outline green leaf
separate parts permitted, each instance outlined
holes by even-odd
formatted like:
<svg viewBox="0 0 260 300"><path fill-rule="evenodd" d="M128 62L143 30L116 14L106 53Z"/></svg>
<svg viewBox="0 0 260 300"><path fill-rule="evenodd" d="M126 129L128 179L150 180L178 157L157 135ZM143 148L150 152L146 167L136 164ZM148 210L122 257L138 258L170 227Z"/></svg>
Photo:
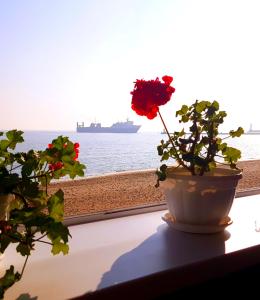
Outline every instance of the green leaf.
<svg viewBox="0 0 260 300"><path fill-rule="evenodd" d="M34 165L31 163L26 163L26 164L22 166L22 170L21 172L23 177L26 177L31 175L34 170Z"/></svg>
<svg viewBox="0 0 260 300"><path fill-rule="evenodd" d="M227 147L227 143L221 143L223 144L218 144L218 149L220 152L221 150L223 154L223 150L224 152Z"/></svg>
<svg viewBox="0 0 260 300"><path fill-rule="evenodd" d="M60 171L65 173L63 174L65 175L69 175L71 179L73 179L77 176L84 176L84 169L86 168L82 163L81 165L78 161L74 161L76 162L72 165L65 163L64 165L64 169Z"/></svg>
<svg viewBox="0 0 260 300"><path fill-rule="evenodd" d="M21 254L23 256L25 256L30 255L32 248L29 244L25 243L21 243L23 242L19 243L17 247L16 248L17 252Z"/></svg>
<svg viewBox="0 0 260 300"><path fill-rule="evenodd" d="M226 111L219 111L219 116L223 118L225 118L227 115Z"/></svg>
<svg viewBox="0 0 260 300"><path fill-rule="evenodd" d="M8 146L9 148L10 142L11 141L5 140L1 140L0 143L0 150L5 151L7 151Z"/></svg>
<svg viewBox="0 0 260 300"><path fill-rule="evenodd" d="M51 141L53 142L50 144L54 144L52 145L59 150L64 150L64 144L67 144L69 140L68 137L59 136L55 139Z"/></svg>
<svg viewBox="0 0 260 300"><path fill-rule="evenodd" d="M216 111L219 110L219 103L217 101L213 101L212 106L212 108L213 106Z"/></svg>
<svg viewBox="0 0 260 300"><path fill-rule="evenodd" d="M58 241L54 241L53 244L51 252L52 252L54 256L55 255L59 254L61 251L63 254L64 255L68 254L69 250L69 246L68 245Z"/></svg>
<svg viewBox="0 0 260 300"><path fill-rule="evenodd" d="M197 113L199 113L203 112L209 103L208 101L199 101L201 102L196 102L195 105L195 109Z"/></svg>
<svg viewBox="0 0 260 300"><path fill-rule="evenodd" d="M224 160L230 163L237 162L241 157L241 151L235 148L231 147L228 147L222 152L224 156Z"/></svg>
<svg viewBox="0 0 260 300"><path fill-rule="evenodd" d="M167 166L168 165L164 164L160 166L160 171L165 172L167 168Z"/></svg>
<svg viewBox="0 0 260 300"><path fill-rule="evenodd" d="M169 158L169 153L165 151L162 156L161 161L166 160L170 159Z"/></svg>
<svg viewBox="0 0 260 300"><path fill-rule="evenodd" d="M18 142L16 143L20 143L24 141L23 137L22 136L24 132L23 131L19 131L15 129L13 130L11 130L6 132L6 137L9 139L7 140Z"/></svg>
<svg viewBox="0 0 260 300"><path fill-rule="evenodd" d="M158 155L161 156L163 155L163 149L161 145L160 145L158 146L157 147Z"/></svg>
<svg viewBox="0 0 260 300"><path fill-rule="evenodd" d="M68 163L73 162L73 159L68 155L63 155L61 158L61 159L63 162L67 162Z"/></svg>
<svg viewBox="0 0 260 300"><path fill-rule="evenodd" d="M14 266L12 265L5 273L3 277L1 278L0 279L0 299L2 299L4 298L4 294L6 290L10 287L16 282L20 280L21 276L18 272L14 273Z"/></svg>
<svg viewBox="0 0 260 300"><path fill-rule="evenodd" d="M157 179L158 177L155 187L159 187L159 181L164 181L166 179L166 175L167 165L163 164L164 165L161 165L159 170L156 171Z"/></svg>
<svg viewBox="0 0 260 300"><path fill-rule="evenodd" d="M53 195L52 195L48 201L48 208L50 216L51 217L56 221L59 222L63 220L64 208L64 194L62 190L60 189Z"/></svg>
<svg viewBox="0 0 260 300"><path fill-rule="evenodd" d="M185 115L183 115L181 119L181 122L185 123L189 121L189 117Z"/></svg>
<svg viewBox="0 0 260 300"><path fill-rule="evenodd" d="M17 143L22 143L24 140L22 136L23 135L23 131L19 131L15 129L16 130L7 131L6 134L7 139L8 137L9 143L10 143L8 147L12 149L15 149Z"/></svg>
<svg viewBox="0 0 260 300"><path fill-rule="evenodd" d="M48 224L47 229L49 239L53 242L57 240L57 239L62 240L66 243L68 242L68 238L70 235L69 230L63 223L59 222L50 222L52 223Z"/></svg>
<svg viewBox="0 0 260 300"><path fill-rule="evenodd" d="M181 116L187 113L189 108L187 105L182 105L181 109L176 112L176 118L178 115L182 115Z"/></svg>
<svg viewBox="0 0 260 300"><path fill-rule="evenodd" d="M243 133L244 135L244 129L241 127L239 127L236 131L232 130L229 132L229 133L232 138L236 137L240 137Z"/></svg>

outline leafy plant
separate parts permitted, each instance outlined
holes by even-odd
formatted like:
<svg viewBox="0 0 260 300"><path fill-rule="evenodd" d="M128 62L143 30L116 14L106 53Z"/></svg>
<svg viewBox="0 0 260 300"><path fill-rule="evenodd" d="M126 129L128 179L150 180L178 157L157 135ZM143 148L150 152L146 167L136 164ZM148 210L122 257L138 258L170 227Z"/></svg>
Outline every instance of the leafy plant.
<svg viewBox="0 0 260 300"><path fill-rule="evenodd" d="M219 134L219 125L223 123L224 119L227 115L225 111L220 111L218 101L200 101L196 100L192 105L182 105L181 109L176 112L176 117L179 117L179 122L189 124L189 132L185 132L184 128L171 134L170 134L159 110L159 106L166 104L170 99L175 90L171 85L173 78L169 76L163 76L163 83L159 79L147 81L143 80L137 80L133 91L131 92L132 96L132 109L139 115L145 116L149 119L155 118L159 114L165 130L168 136L168 141L161 140L161 144L157 148L159 156L161 156L161 161L166 161L172 158L177 162L177 167L181 166L186 169L193 175L197 175L201 176L206 172L213 170L220 163L228 165L230 168L237 169L236 163L241 157L241 151L228 145L225 140L230 137L239 137L245 132L241 126L236 130L231 130L228 136L221 138ZM165 180L167 175L167 165L163 164L157 171L158 178L157 187L160 181ZM216 161L217 157L222 161Z"/></svg>
<svg viewBox="0 0 260 300"><path fill-rule="evenodd" d="M29 150L28 152L15 152L16 144L24 142L22 131L12 130L5 133L0 132L1 139L0 142L0 203L0 207L6 209L0 215L5 217L0 219L0 252L4 253L10 244L17 244L16 251L26 258L21 273L15 271L13 265L8 269L0 280L0 298L3 298L5 291L15 283L21 279L28 259L34 249L36 243L45 243L51 245L51 252L55 255L60 253L67 254L69 250L68 241L70 234L68 228L62 223L64 214L64 194L61 189L51 195L48 192L48 186L53 179L59 179L65 176L69 176L72 180L77 176L84 176L84 172L85 166L78 161L79 144L71 142L67 137L60 136L53 140L44 151Z"/></svg>

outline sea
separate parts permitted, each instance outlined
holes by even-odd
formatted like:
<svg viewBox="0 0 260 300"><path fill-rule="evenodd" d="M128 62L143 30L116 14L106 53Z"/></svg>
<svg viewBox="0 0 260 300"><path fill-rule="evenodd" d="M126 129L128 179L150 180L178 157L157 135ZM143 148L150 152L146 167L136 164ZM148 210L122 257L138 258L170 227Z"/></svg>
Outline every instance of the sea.
<svg viewBox="0 0 260 300"><path fill-rule="evenodd" d="M124 171L128 171L148 169L155 169L161 165L160 158L157 153L157 147L162 139L167 139L166 135L159 133L150 133L146 132L132 133L85 133L53 131L24 131L24 135L25 142L17 146L17 151L26 151L30 149L41 150L45 149L50 142L59 135L68 136L74 142L80 143L80 151L79 158L80 162L86 165L85 177L96 176ZM229 145L237 148L242 151L242 160L249 160L260 159L260 135L244 135L239 138L230 138L226 140Z"/></svg>

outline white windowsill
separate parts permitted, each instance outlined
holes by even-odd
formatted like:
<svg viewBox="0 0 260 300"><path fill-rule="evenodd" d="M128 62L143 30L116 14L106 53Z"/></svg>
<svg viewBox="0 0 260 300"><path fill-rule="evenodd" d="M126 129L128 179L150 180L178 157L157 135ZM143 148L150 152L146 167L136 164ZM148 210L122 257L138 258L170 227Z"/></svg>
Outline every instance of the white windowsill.
<svg viewBox="0 0 260 300"><path fill-rule="evenodd" d="M235 198L230 215L233 222L223 233L207 235L190 234L172 230L161 218L167 211L158 211L83 224L69 227L72 237L70 241L70 253L66 256L61 255L51 256L49 246L44 244L38 245L36 250L30 258L22 281L15 284L6 294L6 299L16 299L22 294L28 293L32 298L38 296L37 300L46 299L66 299L78 296L90 291L113 285L117 283L127 281L168 269L187 265L219 256L223 256L232 252L257 245L260 241L260 233L256 230L260 225L260 195ZM13 248L5 253L5 257L1 262L1 272L13 264L16 269L20 269L24 260Z"/></svg>

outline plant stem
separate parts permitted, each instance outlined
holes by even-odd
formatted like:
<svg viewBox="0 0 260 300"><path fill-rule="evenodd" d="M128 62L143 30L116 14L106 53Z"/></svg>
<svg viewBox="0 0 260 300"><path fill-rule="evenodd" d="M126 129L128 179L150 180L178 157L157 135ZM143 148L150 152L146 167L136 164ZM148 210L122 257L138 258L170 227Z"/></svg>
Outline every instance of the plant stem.
<svg viewBox="0 0 260 300"><path fill-rule="evenodd" d="M195 128L195 137L194 134L194 131L193 134L190 136L194 137L194 140L192 141L192 145L190 149L190 152L194 158L195 153L195 149L198 141L199 141L200 136L200 132L199 132L197 124L198 120L198 113L196 111L196 106L198 102L198 100L196 100L194 107L194 114L193 125ZM196 175L195 172L195 163L193 162L191 162L191 169L192 175Z"/></svg>
<svg viewBox="0 0 260 300"><path fill-rule="evenodd" d="M19 168L21 168L21 165L19 165L15 167L13 167L13 163L9 171L11 172L16 169Z"/></svg>
<svg viewBox="0 0 260 300"><path fill-rule="evenodd" d="M228 136L221 139L222 141L231 137L231 135L228 135Z"/></svg>
<svg viewBox="0 0 260 300"><path fill-rule="evenodd" d="M48 233L45 233L45 234L38 238L39 239L33 240L35 241L39 241L46 236L47 236Z"/></svg>
<svg viewBox="0 0 260 300"><path fill-rule="evenodd" d="M181 160L179 156L176 148L173 142L169 132L164 121L160 112L158 108L158 113L159 115L165 130L168 136L170 142L171 142L174 152L175 150L176 158L178 163L185 168L187 168Z"/></svg>
<svg viewBox="0 0 260 300"><path fill-rule="evenodd" d="M209 162L215 161L214 160L215 155L216 157L216 150L213 143L214 138L216 138L214 134L214 127L215 123L213 119L212 121L211 119L209 128L208 133L209 142L207 155L205 160L206 160L207 165L201 168L200 175L203 175L206 170L206 166L208 166Z"/></svg>
<svg viewBox="0 0 260 300"><path fill-rule="evenodd" d="M47 244L52 246L53 244L49 242L38 240L33 240L35 243L35 241Z"/></svg>
<svg viewBox="0 0 260 300"><path fill-rule="evenodd" d="M37 179L43 177L47 176L45 175L47 174L41 174L39 175L33 176L29 176L28 179Z"/></svg>
<svg viewBox="0 0 260 300"><path fill-rule="evenodd" d="M23 266L20 278L21 279L23 275L25 269L29 256L30 255L27 255Z"/></svg>

